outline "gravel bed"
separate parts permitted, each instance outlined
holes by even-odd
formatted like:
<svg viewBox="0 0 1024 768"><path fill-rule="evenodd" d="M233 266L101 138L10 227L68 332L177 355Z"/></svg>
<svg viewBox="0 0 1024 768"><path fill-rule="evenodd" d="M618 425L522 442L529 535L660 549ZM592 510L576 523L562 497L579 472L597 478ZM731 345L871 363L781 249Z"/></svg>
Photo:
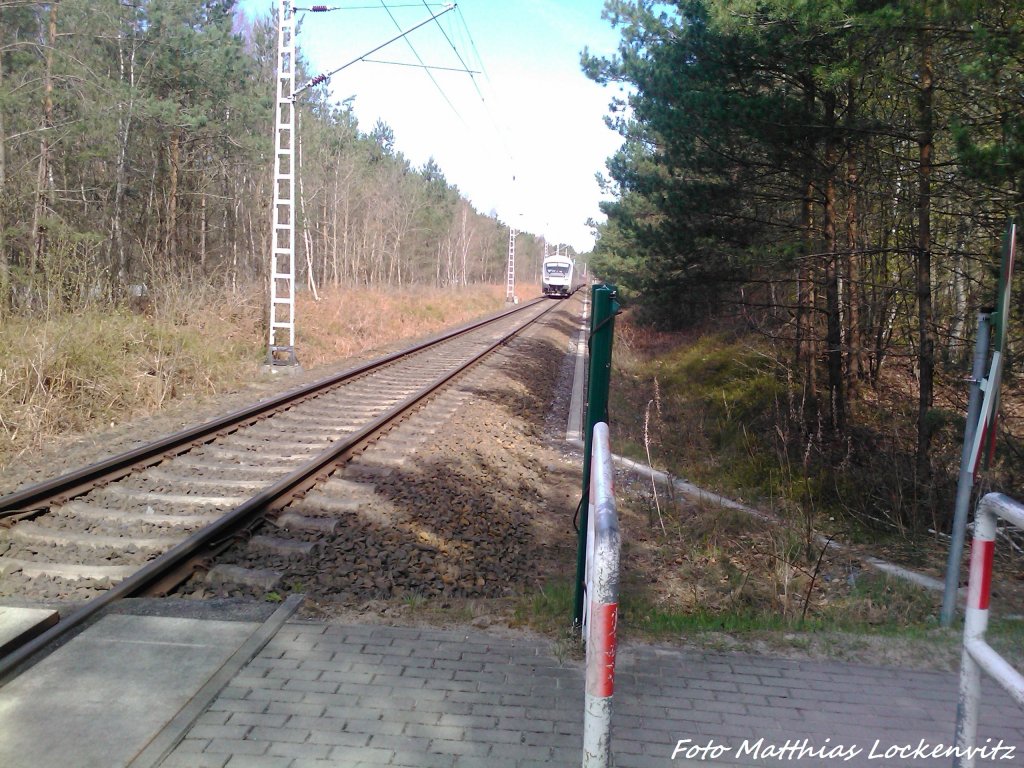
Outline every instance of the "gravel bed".
<svg viewBox="0 0 1024 768"><path fill-rule="evenodd" d="M236 546L221 561L262 572L275 571L281 575L270 591L258 578L250 586L196 579L183 591L183 597L240 596L278 600L295 591L307 594L307 611L322 615L351 610L378 613L382 604L411 606L427 600L439 602L508 598L535 589L550 575L574 561L575 534L571 525L579 490L579 460L557 445L565 427L571 372L567 354L578 303L566 302L544 326L516 340L457 384L454 400L449 396L447 413L428 406L409 421L406 432L426 435L410 447L400 434L379 444L379 452L410 454L393 462L396 468L368 477L358 474L375 461L372 450L296 505L304 515L334 516L337 523L333 531L305 532L265 524L255 535L315 545L309 555L275 553L263 547ZM349 512L335 510L325 499L355 502Z"/></svg>

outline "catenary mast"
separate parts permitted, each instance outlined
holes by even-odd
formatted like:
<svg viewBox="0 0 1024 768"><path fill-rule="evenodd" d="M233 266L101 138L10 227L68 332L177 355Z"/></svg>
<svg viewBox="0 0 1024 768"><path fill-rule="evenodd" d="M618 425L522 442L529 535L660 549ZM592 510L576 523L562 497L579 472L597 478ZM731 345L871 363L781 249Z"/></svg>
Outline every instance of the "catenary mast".
<svg viewBox="0 0 1024 768"><path fill-rule="evenodd" d="M275 132L274 176L272 218L269 337L268 364L272 366L294 366L298 364L295 352L295 237L294 165L295 107L293 96L295 77L295 10L291 0L278 0L278 20L279 24Z"/></svg>

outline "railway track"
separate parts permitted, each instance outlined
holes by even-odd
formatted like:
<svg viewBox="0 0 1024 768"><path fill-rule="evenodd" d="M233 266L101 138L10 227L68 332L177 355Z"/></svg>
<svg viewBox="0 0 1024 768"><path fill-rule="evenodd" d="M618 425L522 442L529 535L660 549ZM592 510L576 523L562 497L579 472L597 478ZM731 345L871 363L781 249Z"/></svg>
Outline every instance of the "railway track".
<svg viewBox="0 0 1024 768"><path fill-rule="evenodd" d="M63 632L72 630L114 600L129 596L164 593L189 577L196 567L209 568L211 554L237 540L238 534L269 518L277 527L312 531L339 524L287 505L306 494L342 464L376 443L385 444L388 429L408 441L399 424L455 377L557 306L541 299L431 341L87 467L0 498L0 598L66 605L59 625L0 661L0 675ZM333 479L331 502L319 502L343 511L361 491L356 483ZM289 546L299 552L313 545L262 534L250 543L288 554ZM209 574L221 580L257 578L235 564Z"/></svg>

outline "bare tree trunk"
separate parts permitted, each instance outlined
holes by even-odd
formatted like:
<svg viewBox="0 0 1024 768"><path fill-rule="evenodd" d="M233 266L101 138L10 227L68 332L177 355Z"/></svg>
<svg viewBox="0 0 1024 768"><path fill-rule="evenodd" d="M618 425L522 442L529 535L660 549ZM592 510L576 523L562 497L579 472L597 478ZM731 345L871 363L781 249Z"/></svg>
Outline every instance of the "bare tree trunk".
<svg viewBox="0 0 1024 768"><path fill-rule="evenodd" d="M813 238L813 217L812 206L813 184L808 181L801 211L801 225L804 241L804 250L797 268L796 283L797 302L795 319L796 333L796 368L802 371L803 386L806 394L812 398L816 395L815 369L816 343L814 327L815 289L810 260Z"/></svg>
<svg viewBox="0 0 1024 768"><path fill-rule="evenodd" d="M846 236L848 252L845 261L845 270L847 277L846 337L847 359L846 365L848 394L852 396L865 375L862 332L862 307L860 251L859 191L859 173L857 167L858 154L855 142L851 138L847 146L847 193ZM848 86L848 97L847 112L852 123L855 103L855 89L852 81Z"/></svg>
<svg viewBox="0 0 1024 768"><path fill-rule="evenodd" d="M952 267L952 288L954 309L951 328L951 336L949 344L950 358L954 363L963 363L967 358L968 275L968 260L963 257L967 244L968 225L966 217L962 217L957 226L957 234Z"/></svg>
<svg viewBox="0 0 1024 768"><path fill-rule="evenodd" d="M303 147L300 118L297 128L298 140L297 144L298 160L297 168L298 172L299 207L301 218L304 222L302 238L306 265L307 283L316 301L320 301L315 280L314 269L313 237L309 225L309 217L305 214L307 209L305 192L304 177L302 172L303 162ZM300 218L296 216L296 220Z"/></svg>
<svg viewBox="0 0 1024 768"><path fill-rule="evenodd" d="M321 271L320 280L322 285L326 285L329 281L331 258L331 253L337 249L332 249L332 240L336 241L336 237L332 237L333 223L328 204L328 195L325 187L321 210L321 225L323 233L321 248L322 255L321 260Z"/></svg>
<svg viewBox="0 0 1024 768"><path fill-rule="evenodd" d="M118 51L121 82L128 82L130 95L127 106L122 103L118 104L118 131L117 135L118 151L117 165L115 175L115 190L111 223L111 242L110 247L115 253L112 259L108 254L108 261L113 263L114 273L122 284L127 284L131 269L124 242L122 216L122 211L126 188L128 145L134 111L135 77L135 57L136 51L133 21L133 39L126 58L124 39L120 22L118 26Z"/></svg>
<svg viewBox="0 0 1024 768"><path fill-rule="evenodd" d="M462 277L462 286L468 285L468 270L467 266L468 250L468 244L466 236L466 228L468 211L467 207L463 206L462 211L462 219L460 237Z"/></svg>
<svg viewBox="0 0 1024 768"><path fill-rule="evenodd" d="M446 270L445 285L449 287L456 284L455 249L454 243L450 237L446 239Z"/></svg>
<svg viewBox="0 0 1024 768"><path fill-rule="evenodd" d="M368 267L368 271L370 275L370 284L375 285L379 283L381 278L381 249L379 241L379 230L375 225L372 232L372 241L370 253L371 262Z"/></svg>
<svg viewBox="0 0 1024 768"><path fill-rule="evenodd" d="M349 279L354 280L355 271L353 261L351 254L352 246L352 240L350 231L351 213L351 203L347 196L343 208L342 233L342 276L348 273Z"/></svg>
<svg viewBox="0 0 1024 768"><path fill-rule="evenodd" d="M916 277L919 343L918 358L920 377L918 410L916 463L919 482L926 483L930 475L930 450L932 431L929 415L933 401L934 356L935 350L934 311L932 302L931 235L930 223L931 185L934 145L934 122L933 105L934 89L933 52L931 32L927 25L931 19L926 19L926 26L922 33L919 75L919 136L918 140L919 150L916 255ZM926 6L926 14L931 10Z"/></svg>
<svg viewBox="0 0 1024 768"><path fill-rule="evenodd" d="M803 248L797 268L796 283L796 304L795 323L796 353L795 366L802 381L805 398L812 401L816 398L817 319L815 315L817 308L815 276L811 256L814 251L814 178L813 165L809 159L801 205L800 224ZM800 78L803 89L804 106L808 116L813 114L817 96L814 80L810 75L803 74ZM813 145L807 148L808 156L813 155L814 149Z"/></svg>
<svg viewBox="0 0 1024 768"><path fill-rule="evenodd" d="M205 273L207 250L207 231L208 227L207 208L207 195L205 189L200 192L200 233L199 258L201 269Z"/></svg>
<svg viewBox="0 0 1024 768"><path fill-rule="evenodd" d="M834 136L836 99L833 93L827 93L823 99L826 111L825 120L830 129L826 142L825 157L826 174L824 216L824 234L826 255L824 264L828 387L829 391L829 421L834 431L841 435L845 430L845 403L843 383L842 326L839 287L839 261L837 252L836 199L835 176L838 160L838 145Z"/></svg>
<svg viewBox="0 0 1024 768"><path fill-rule="evenodd" d="M315 280L313 265L313 252L312 235L309 229L305 228L303 232L303 237L305 249L307 272L307 284L316 302L320 300Z"/></svg>
<svg viewBox="0 0 1024 768"><path fill-rule="evenodd" d="M29 273L34 276L46 250L47 234L44 220L50 207L50 198L49 135L53 125L53 83L52 74L56 35L58 4L57 0L50 5L47 41L45 57L43 116L40 133L40 152L37 176L37 191L32 223L33 243L29 266Z"/></svg>
<svg viewBox="0 0 1024 768"><path fill-rule="evenodd" d="M169 186L167 204L167 216L165 225L164 246L165 252L171 261L175 262L177 258L177 211L178 189L178 172L180 160L180 132L176 127L172 132L169 150Z"/></svg>
<svg viewBox="0 0 1024 768"><path fill-rule="evenodd" d="M859 223L856 211L857 200L856 181L856 170L850 169L848 173L852 175L854 180L850 183L846 228L848 252L845 258L845 272L847 276L846 307L845 317L846 321L845 330L847 353L846 369L848 382L848 393L852 394L866 375L863 352L862 324L861 270L859 250Z"/></svg>

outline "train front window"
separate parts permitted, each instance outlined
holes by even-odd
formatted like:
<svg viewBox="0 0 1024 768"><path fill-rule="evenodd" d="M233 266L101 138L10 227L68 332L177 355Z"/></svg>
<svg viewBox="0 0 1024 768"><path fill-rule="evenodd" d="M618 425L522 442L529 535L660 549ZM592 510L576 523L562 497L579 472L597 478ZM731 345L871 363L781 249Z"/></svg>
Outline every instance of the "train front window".
<svg viewBox="0 0 1024 768"><path fill-rule="evenodd" d="M549 276L563 276L568 275L569 267L566 265L549 264L545 266L545 273Z"/></svg>

